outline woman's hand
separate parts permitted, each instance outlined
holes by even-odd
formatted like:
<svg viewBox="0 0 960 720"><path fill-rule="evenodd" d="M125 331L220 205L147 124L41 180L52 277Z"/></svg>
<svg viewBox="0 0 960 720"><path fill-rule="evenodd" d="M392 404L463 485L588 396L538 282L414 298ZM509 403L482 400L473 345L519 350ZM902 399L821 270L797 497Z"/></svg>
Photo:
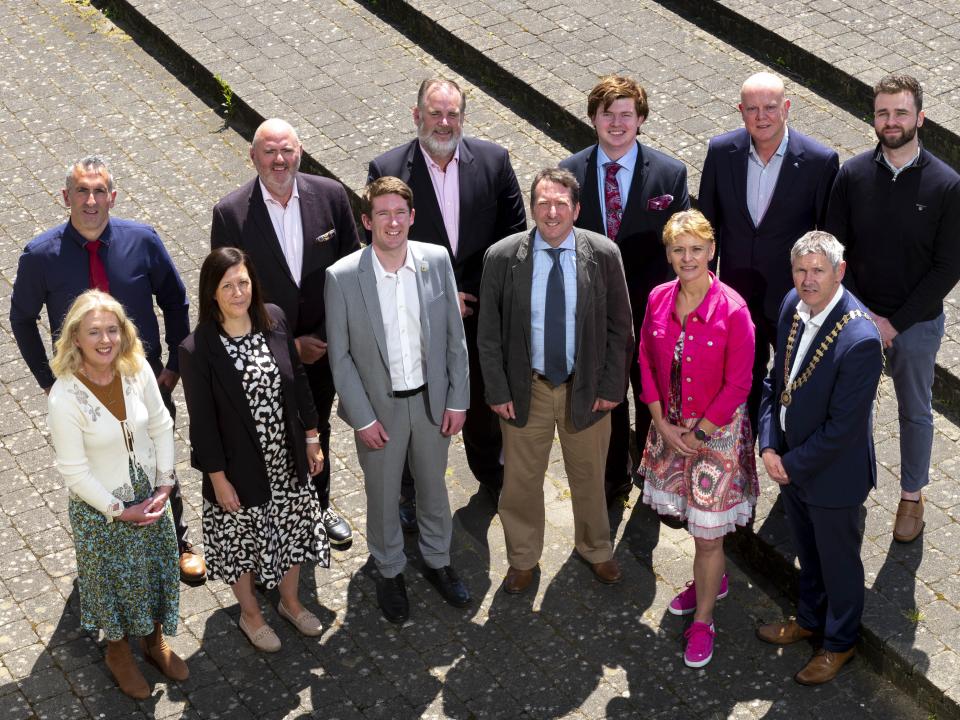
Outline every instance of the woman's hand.
<svg viewBox="0 0 960 720"><path fill-rule="evenodd" d="M167 486L158 486L154 491L153 495L147 498L148 504L147 510L151 513L158 512L162 513L165 507L173 488L172 484Z"/></svg>
<svg viewBox="0 0 960 720"><path fill-rule="evenodd" d="M681 437L684 443L687 447L691 448L694 453L698 452L703 447L705 442L698 440L692 429L683 433Z"/></svg>
<svg viewBox="0 0 960 720"><path fill-rule="evenodd" d="M226 512L233 513L239 510L242 506L234 487L227 479L224 473L221 472L210 475L216 498L217 504Z"/></svg>
<svg viewBox="0 0 960 720"><path fill-rule="evenodd" d="M323 470L324 464L324 456L319 444L306 444L306 453L308 464L308 471L311 476L316 476Z"/></svg>
<svg viewBox="0 0 960 720"><path fill-rule="evenodd" d="M152 495L140 503L126 508L123 511L116 519L121 521L130 523L140 526L145 526L153 524L162 517L165 510L165 501L157 509L155 506L155 499Z"/></svg>
<svg viewBox="0 0 960 720"><path fill-rule="evenodd" d="M673 425L662 419L659 423L655 423L656 429L661 436L668 447L683 456L689 456L695 454L696 450L686 444L684 436L688 431L685 427Z"/></svg>

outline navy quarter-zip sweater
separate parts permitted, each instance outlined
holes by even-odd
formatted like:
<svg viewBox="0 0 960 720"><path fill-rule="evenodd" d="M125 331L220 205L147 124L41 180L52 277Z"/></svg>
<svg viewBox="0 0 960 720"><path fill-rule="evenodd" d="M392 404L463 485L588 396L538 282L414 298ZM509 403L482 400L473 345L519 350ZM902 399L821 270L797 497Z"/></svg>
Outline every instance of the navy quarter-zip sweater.
<svg viewBox="0 0 960 720"><path fill-rule="evenodd" d="M903 332L917 322L935 319L943 310L943 300L960 279L960 175L921 146L918 158L896 176L884 161L879 143L874 150L859 154L843 164L835 180L828 206L826 229L844 244L847 267L844 283L871 310L888 319L898 332Z"/></svg>

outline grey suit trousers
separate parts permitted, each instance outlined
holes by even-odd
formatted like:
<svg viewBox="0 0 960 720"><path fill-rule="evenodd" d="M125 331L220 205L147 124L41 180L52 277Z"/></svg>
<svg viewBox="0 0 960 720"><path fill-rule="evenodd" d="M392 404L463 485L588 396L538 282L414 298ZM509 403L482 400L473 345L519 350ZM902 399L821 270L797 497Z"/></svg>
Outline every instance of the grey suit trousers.
<svg viewBox="0 0 960 720"><path fill-rule="evenodd" d="M438 568L449 565L452 522L445 477L450 439L441 434L440 427L431 422L426 405L426 391L412 397L392 400L390 416L379 419L390 439L382 449L372 450L357 439L358 458L363 471L367 504L367 535L368 547L382 576L389 578L402 572L406 564L403 535L399 520L398 504L404 463L408 458L415 481L420 550L427 567Z"/></svg>

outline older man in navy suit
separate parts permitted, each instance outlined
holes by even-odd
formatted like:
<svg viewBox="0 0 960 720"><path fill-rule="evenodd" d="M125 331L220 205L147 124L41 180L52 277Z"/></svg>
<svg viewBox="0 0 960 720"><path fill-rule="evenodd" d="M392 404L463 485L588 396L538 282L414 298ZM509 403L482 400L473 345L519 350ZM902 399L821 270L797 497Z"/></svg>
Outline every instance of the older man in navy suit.
<svg viewBox="0 0 960 720"><path fill-rule="evenodd" d="M845 270L842 245L830 234L812 230L797 241L790 253L795 290L788 293L781 306L774 363L763 389L760 417L759 448L768 475L778 484L800 565L798 613L796 620L763 625L756 630L760 639L780 646L822 634L823 645L794 677L800 684L815 685L832 680L854 653L864 605L864 570L860 555L859 513L870 489L876 485L876 465L872 431L872 413L883 362L881 335L865 307L841 283Z"/></svg>
<svg viewBox="0 0 960 720"><path fill-rule="evenodd" d="M597 133L598 142L563 160L559 167L572 171L582 189L581 206L577 227L605 235L617 244L622 256L632 311L634 337L639 337L649 291L672 276L662 245L663 228L672 213L690 208L686 168L682 162L639 142L638 133L650 113L646 91L630 77L608 76L599 80L588 96L587 113ZM628 404L624 401L611 412L611 435L605 473L605 490L608 503L631 490L629 446L630 421ZM650 424L650 414L645 403L639 402L640 378L635 347L629 370L634 393L635 427L641 449Z"/></svg>
<svg viewBox="0 0 960 720"><path fill-rule="evenodd" d="M740 110L744 127L710 139L697 201L701 210L715 228L720 278L739 292L746 300L756 329L753 382L747 405L754 434L756 430L762 385L775 337L778 308L785 293L792 287L788 259L791 247L803 233L823 227L830 190L838 169L837 153L787 125L790 102L781 79L769 73L757 73L742 83Z"/></svg>

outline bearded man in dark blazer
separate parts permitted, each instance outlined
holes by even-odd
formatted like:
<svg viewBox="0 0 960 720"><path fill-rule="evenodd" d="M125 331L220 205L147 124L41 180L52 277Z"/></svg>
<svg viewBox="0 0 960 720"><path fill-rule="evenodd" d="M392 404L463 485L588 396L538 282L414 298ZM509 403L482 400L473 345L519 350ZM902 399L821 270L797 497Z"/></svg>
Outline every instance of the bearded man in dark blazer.
<svg viewBox="0 0 960 720"><path fill-rule="evenodd" d="M686 168L683 163L639 142L636 136L650 113L645 89L629 77L609 76L600 79L588 96L587 113L597 133L598 143L588 147L562 161L559 167L571 170L581 187L581 212L576 226L606 236L617 244L622 256L632 310L634 336L639 337L649 291L672 276L663 248L662 231L670 215L690 207ZM605 490L608 503L629 492L632 486L629 447L630 418L628 405L624 401L611 412L611 436L606 468ZM639 401L640 377L635 348L630 367L638 445L642 449L651 419L647 406Z"/></svg>
<svg viewBox="0 0 960 720"><path fill-rule="evenodd" d="M469 354L471 403L462 432L468 464L475 477L496 501L502 486L503 470L500 461L502 442L497 418L483 402L484 388L477 353L477 305L485 251L500 239L527 228L523 198L506 149L494 143L462 135L467 98L456 82L442 78L429 78L421 84L413 114L418 136L370 161L367 182L386 176L398 177L410 187L415 198L417 223L410 228L409 240L441 245L448 250L454 270ZM408 473L404 480L401 518L408 531L417 527L411 502L413 489Z"/></svg>
<svg viewBox="0 0 960 720"><path fill-rule="evenodd" d="M326 352L324 293L325 271L331 264L360 248L355 222L347 195L342 185L332 180L299 172L302 146L294 128L282 119L269 119L260 125L254 136L250 154L258 176L220 200L214 208L211 230L211 249L231 245L243 250L256 267L267 302L277 305L284 311L295 338L295 347L306 370L319 418L319 430L324 457L329 457L330 415L335 391ZM345 547L352 541L350 525L330 507L330 465L328 461L314 481L324 514L323 518L331 547Z"/></svg>

